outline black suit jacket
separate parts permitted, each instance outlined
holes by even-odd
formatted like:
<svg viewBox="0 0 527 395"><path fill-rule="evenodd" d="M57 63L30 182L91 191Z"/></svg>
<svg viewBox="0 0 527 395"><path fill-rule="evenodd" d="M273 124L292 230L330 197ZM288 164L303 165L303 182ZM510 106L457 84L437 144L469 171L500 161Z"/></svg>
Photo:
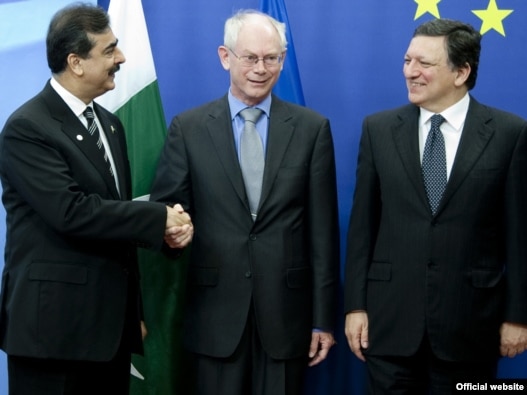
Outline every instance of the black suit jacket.
<svg viewBox="0 0 527 395"><path fill-rule="evenodd" d="M419 108L411 105L367 117L364 122L358 162L356 186L348 237L345 301L346 312L366 309L369 319L369 353L380 355L409 355L415 353L426 331L436 356L448 360L469 360L498 355L500 324L504 321L527 323L527 131L527 122L513 115L482 105L471 98L462 136L445 193L435 217L431 213L423 184L418 143L418 126Z"/></svg>
<svg viewBox="0 0 527 395"><path fill-rule="evenodd" d="M188 291L185 315L185 344L191 351L217 357L225 357L232 354L240 339L252 304L258 329L264 349L274 358L289 358L307 355L313 327L332 329L334 322L336 288L338 283L338 228L334 154L329 122L313 111L272 98L263 188L258 218L254 223L251 217L234 141L227 96L175 117L171 123L167 140L160 162L151 198L162 202L179 202L190 212L195 228L187 286Z"/></svg>
<svg viewBox="0 0 527 395"><path fill-rule="evenodd" d="M7 354L31 357L99 361L109 359L115 354L123 333L129 338L131 350L141 351L138 280L136 256L136 246L160 248L163 238L166 216L165 205L148 202L124 202L131 198L131 181L123 127L116 117L95 103L94 108L107 135L120 181L120 196L100 152L84 126L48 83L43 91L21 107L8 119L0 137L0 171L7 225L4 267L0 300L0 345ZM130 309L126 315L127 297Z"/></svg>

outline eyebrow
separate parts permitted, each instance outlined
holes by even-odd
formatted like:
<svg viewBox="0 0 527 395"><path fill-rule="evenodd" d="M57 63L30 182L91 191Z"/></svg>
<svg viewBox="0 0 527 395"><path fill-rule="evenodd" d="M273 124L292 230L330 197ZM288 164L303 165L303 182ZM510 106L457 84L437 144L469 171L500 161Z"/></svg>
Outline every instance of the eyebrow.
<svg viewBox="0 0 527 395"><path fill-rule="evenodd" d="M106 47L105 46L104 51L109 50L107 49L112 49L116 47L117 47L118 41L120 40L116 39L115 41L111 43Z"/></svg>

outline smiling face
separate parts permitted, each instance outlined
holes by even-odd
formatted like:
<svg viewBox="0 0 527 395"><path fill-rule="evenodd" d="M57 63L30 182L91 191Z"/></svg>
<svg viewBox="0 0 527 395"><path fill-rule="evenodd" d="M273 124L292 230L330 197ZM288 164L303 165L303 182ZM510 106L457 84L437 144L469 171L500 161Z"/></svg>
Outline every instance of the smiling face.
<svg viewBox="0 0 527 395"><path fill-rule="evenodd" d="M89 37L95 44L89 53L89 56L83 59L78 57L78 65L82 75L82 84L85 98L93 99L116 87L114 82L115 74L119 69L121 64L125 62L125 56L117 46L117 40L110 28L108 31L102 34L88 34Z"/></svg>
<svg viewBox="0 0 527 395"><path fill-rule="evenodd" d="M459 68L455 68L449 63L444 36L415 36L411 41L405 57L403 70L408 90L408 97L410 102L433 112L438 113L454 104L462 98L468 90L465 83L470 71L470 65Z"/></svg>
<svg viewBox="0 0 527 395"><path fill-rule="evenodd" d="M224 46L219 46L218 53L223 67L230 72L231 91L234 96L249 106L253 106L259 103L268 96L279 78L284 61L274 66L265 65L261 59L254 65L245 65L243 61L237 57L252 55L260 59L269 56L282 56L282 49L279 35L275 28L264 16L254 15L240 29L235 47L230 49Z"/></svg>

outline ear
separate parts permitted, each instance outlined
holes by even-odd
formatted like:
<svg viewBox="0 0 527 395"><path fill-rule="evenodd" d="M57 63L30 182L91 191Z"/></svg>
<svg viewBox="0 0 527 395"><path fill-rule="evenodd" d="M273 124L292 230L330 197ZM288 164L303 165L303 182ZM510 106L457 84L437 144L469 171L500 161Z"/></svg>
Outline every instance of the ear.
<svg viewBox="0 0 527 395"><path fill-rule="evenodd" d="M285 50L282 54L282 59L280 69L281 72L283 69L284 63L286 58L287 52L287 50Z"/></svg>
<svg viewBox="0 0 527 395"><path fill-rule="evenodd" d="M220 46L218 49L218 54L222 65L225 70L230 70L230 61L229 52L228 48L224 46Z"/></svg>
<svg viewBox="0 0 527 395"><path fill-rule="evenodd" d="M467 63L462 67L458 68L456 72L455 85L459 87L465 84L465 83L469 77L471 72L471 68L469 64Z"/></svg>
<svg viewBox="0 0 527 395"><path fill-rule="evenodd" d="M82 76L84 74L83 65L83 59L81 58L76 54L70 53L72 54L69 54L66 61L67 61L67 66L74 74L78 76Z"/></svg>

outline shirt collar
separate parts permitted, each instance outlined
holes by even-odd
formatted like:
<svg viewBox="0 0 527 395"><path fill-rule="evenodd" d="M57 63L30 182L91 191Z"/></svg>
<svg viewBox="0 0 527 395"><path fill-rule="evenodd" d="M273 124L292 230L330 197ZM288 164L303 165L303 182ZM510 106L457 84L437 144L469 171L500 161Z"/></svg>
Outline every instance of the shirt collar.
<svg viewBox="0 0 527 395"><path fill-rule="evenodd" d="M228 99L231 115L231 121L239 114L239 112L248 107L247 105L238 99L232 94L230 88L228 94ZM265 113L268 118L270 114L270 109L273 96L269 95L260 103L253 107L261 109Z"/></svg>
<svg viewBox="0 0 527 395"><path fill-rule="evenodd" d="M470 101L470 96L467 92L462 99L453 105L446 109L440 113L451 126L456 130L460 131L464 123L467 114ZM426 124L435 113L429 111L421 107L420 110L420 121L422 125Z"/></svg>
<svg viewBox="0 0 527 395"><path fill-rule="evenodd" d="M85 110L87 106L83 101L78 98L61 85L56 79L52 77L50 81L51 86L64 101L77 117L81 116ZM93 107L93 101L87 105Z"/></svg>

